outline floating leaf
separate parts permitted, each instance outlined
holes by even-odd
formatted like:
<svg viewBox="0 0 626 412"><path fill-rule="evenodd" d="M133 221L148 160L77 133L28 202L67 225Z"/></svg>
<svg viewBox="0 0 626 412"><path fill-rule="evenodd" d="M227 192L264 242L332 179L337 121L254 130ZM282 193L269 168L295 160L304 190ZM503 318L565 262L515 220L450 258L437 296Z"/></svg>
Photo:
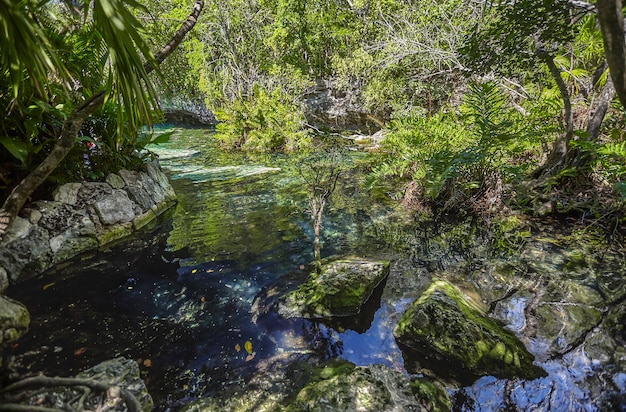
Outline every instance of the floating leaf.
<svg viewBox="0 0 626 412"><path fill-rule="evenodd" d="M235 348L236 352L240 352L241 350L241 346L237 343L235 346Z"/></svg>
<svg viewBox="0 0 626 412"><path fill-rule="evenodd" d="M83 354L87 351L87 348L83 347L82 347L75 350L74 353L75 356L79 356Z"/></svg>
<svg viewBox="0 0 626 412"><path fill-rule="evenodd" d="M145 359L143 362L143 366L147 367L151 367L152 363L153 362L149 359Z"/></svg>
<svg viewBox="0 0 626 412"><path fill-rule="evenodd" d="M194 269L190 272L193 274L197 272L197 269Z"/></svg>
<svg viewBox="0 0 626 412"><path fill-rule="evenodd" d="M45 290L49 288L55 284L55 282L51 282L53 283L49 283L43 286L43 290Z"/></svg>
<svg viewBox="0 0 626 412"><path fill-rule="evenodd" d="M246 362L248 362L254 359L254 358L256 354L256 352L254 352L250 354L246 357Z"/></svg>
<svg viewBox="0 0 626 412"><path fill-rule="evenodd" d="M252 343L251 341L247 341L244 343L244 347L246 351L248 354L252 354Z"/></svg>

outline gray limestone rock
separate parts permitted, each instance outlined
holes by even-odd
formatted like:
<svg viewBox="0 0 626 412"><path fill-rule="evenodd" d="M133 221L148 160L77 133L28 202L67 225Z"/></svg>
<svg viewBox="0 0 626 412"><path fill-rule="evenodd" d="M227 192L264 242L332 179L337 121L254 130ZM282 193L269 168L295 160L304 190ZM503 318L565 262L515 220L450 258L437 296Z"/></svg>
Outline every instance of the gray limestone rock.
<svg viewBox="0 0 626 412"><path fill-rule="evenodd" d="M5 344L10 343L15 341L27 330L30 323L30 316L28 311L25 306L20 303L5 296L0 295L0 343Z"/></svg>
<svg viewBox="0 0 626 412"><path fill-rule="evenodd" d="M153 405L153 401L143 381L140 376L140 371L137 363L133 360L121 357L103 362L78 374L76 378L90 379L94 379L106 384L119 386L126 389L133 394L142 406L142 410L147 412L152 410Z"/></svg>
<svg viewBox="0 0 626 412"><path fill-rule="evenodd" d="M53 195L53 199L58 202L67 203L65 204L75 205L77 202L78 193L82 185L81 183L68 183L60 186L54 191Z"/></svg>
<svg viewBox="0 0 626 412"><path fill-rule="evenodd" d="M124 188L125 184L124 180L117 174L113 173L111 173L106 177L105 181L114 189L120 189Z"/></svg>
<svg viewBox="0 0 626 412"><path fill-rule="evenodd" d="M113 225L119 223L130 222L135 218L134 203L129 198L125 191L121 190L117 190L112 193L101 198L94 203L94 208L103 225Z"/></svg>
<svg viewBox="0 0 626 412"><path fill-rule="evenodd" d="M153 192L148 191L147 187L146 179L150 180L148 176L140 172L124 170L120 170L119 174L126 184L126 188L125 189L130 199L140 206L142 213L153 208L156 204L155 199L153 199ZM155 186L153 182L151 186Z"/></svg>

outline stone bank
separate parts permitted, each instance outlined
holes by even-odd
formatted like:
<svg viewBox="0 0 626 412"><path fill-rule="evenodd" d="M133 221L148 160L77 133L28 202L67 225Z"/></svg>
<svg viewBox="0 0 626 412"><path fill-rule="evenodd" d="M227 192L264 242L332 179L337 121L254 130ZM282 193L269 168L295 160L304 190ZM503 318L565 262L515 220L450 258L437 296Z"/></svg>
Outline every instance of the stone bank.
<svg viewBox="0 0 626 412"><path fill-rule="evenodd" d="M13 284L32 278L56 264L69 259L83 252L97 248L124 237L141 228L175 204L176 195L167 178L160 168L157 159L146 163L143 171L121 170L117 173L109 174L104 182L67 183L55 189L52 200L38 200L27 205L11 225L0 243L0 293Z"/></svg>

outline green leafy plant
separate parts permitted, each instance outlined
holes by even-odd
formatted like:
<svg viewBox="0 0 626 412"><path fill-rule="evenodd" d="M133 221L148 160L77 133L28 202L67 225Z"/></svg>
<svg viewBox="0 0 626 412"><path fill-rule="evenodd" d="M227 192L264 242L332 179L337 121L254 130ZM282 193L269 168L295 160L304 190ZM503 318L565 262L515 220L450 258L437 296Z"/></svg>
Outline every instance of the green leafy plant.
<svg viewBox="0 0 626 412"><path fill-rule="evenodd" d="M220 122L216 129L216 136L227 148L257 151L290 151L309 144L308 133L302 129L303 117L296 105L278 87L270 92L256 84L250 96L237 99L230 103L226 103L222 108L215 110L215 115Z"/></svg>

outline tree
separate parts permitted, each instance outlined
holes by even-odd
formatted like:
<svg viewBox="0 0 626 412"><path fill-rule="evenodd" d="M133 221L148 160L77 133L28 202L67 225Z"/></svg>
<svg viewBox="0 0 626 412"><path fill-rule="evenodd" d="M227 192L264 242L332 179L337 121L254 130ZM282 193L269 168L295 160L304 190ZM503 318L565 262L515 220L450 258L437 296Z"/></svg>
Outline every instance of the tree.
<svg viewBox="0 0 626 412"><path fill-rule="evenodd" d="M96 0L90 9L90 2L78 3L76 13L83 15L83 24L93 28L94 48L103 51L101 71L106 83L102 90L95 90L92 95L82 96L78 102L73 103L70 96L80 94L81 84L76 85L77 78L71 78L65 65L57 55L50 39L60 33L47 33L41 22L47 21L51 15L50 11L33 3L2 0L0 4L0 27L6 35L0 41L0 47L3 51L0 61L2 73L9 79L16 102L25 85L30 85L37 97L46 99L53 82L61 83L66 102L76 106L62 124L59 136L52 149L41 163L13 189L0 209L0 239L29 197L49 176L75 145L80 128L89 115L111 98L116 99L123 110L119 115L118 125L130 124L134 132L141 122L152 123L151 112L157 101L156 94L148 75L176 49L184 37L195 25L204 5L203 0L196 0L192 12L166 45L153 56L141 35L142 27L136 17L130 12L129 7L140 7L134 0Z"/></svg>
<svg viewBox="0 0 626 412"><path fill-rule="evenodd" d="M624 33L624 16L622 11L623 7L621 0L598 0L596 4L598 20L601 28L607 62L610 69L611 77L615 86L616 91L622 105L626 110L626 45Z"/></svg>
<svg viewBox="0 0 626 412"><path fill-rule="evenodd" d="M321 232L323 221L324 208L335 190L339 178L345 166L342 163L343 157L339 148L335 147L328 148L323 145L316 148L310 156L299 163L299 173L305 182L308 193L310 209L314 232L314 250L315 264L317 273L321 273L322 268L321 259Z"/></svg>
<svg viewBox="0 0 626 412"><path fill-rule="evenodd" d="M573 89L567 83L568 74L559 62L560 57L569 53L584 16L593 11L593 6L587 3L567 0L558 0L549 2L534 0L522 0L514 2L498 2L489 12L487 19L475 27L463 50L468 66L479 73L488 73L493 71L506 76L528 76L529 72L536 71L543 63L558 89L562 100L563 110L562 120L564 129L553 142L547 161L534 172L534 177L546 177L555 176L570 168L584 167L589 158L571 147L575 136L575 122L573 108ZM592 140L598 136L601 124L614 94L613 84L607 81L595 102L595 106L588 109L594 113L587 125L587 139ZM577 57L570 54L572 60Z"/></svg>

